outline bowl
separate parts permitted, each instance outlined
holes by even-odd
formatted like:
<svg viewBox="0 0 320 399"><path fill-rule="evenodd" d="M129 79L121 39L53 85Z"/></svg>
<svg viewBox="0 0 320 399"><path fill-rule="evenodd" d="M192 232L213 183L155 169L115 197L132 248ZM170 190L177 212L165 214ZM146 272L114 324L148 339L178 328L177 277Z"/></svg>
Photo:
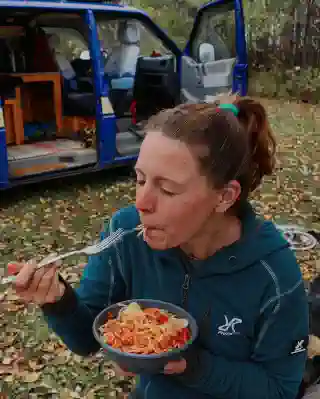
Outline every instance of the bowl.
<svg viewBox="0 0 320 399"><path fill-rule="evenodd" d="M166 364L171 361L180 359L193 343L197 337L198 333L198 327L194 318L185 310L173 304L157 300L141 299L134 299L125 301L109 306L99 313L95 319L93 325L93 333L95 338L99 343L108 359L116 363L121 369L137 374L153 374L162 372ZM190 330L191 336L190 340L183 347L174 349L160 354L139 354L127 353L112 347L106 343L100 333L100 327L105 324L108 319L108 315L112 314L115 318L123 305L128 305L133 302L138 303L141 308L158 308L169 312L175 315L179 318L183 318L188 320L188 326Z"/></svg>

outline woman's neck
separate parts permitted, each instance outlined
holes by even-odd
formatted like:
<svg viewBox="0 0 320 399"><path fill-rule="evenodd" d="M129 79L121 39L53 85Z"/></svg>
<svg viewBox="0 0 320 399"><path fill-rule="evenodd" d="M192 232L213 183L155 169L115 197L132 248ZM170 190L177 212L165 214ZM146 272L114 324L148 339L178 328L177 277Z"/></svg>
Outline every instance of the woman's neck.
<svg viewBox="0 0 320 399"><path fill-rule="evenodd" d="M225 216L227 215L222 216L219 221L216 214L214 220L209 220L199 233L194 236L190 241L185 243L180 246L183 251L190 257L196 259L206 259L224 247L227 247L240 239L242 228L240 219L232 215Z"/></svg>

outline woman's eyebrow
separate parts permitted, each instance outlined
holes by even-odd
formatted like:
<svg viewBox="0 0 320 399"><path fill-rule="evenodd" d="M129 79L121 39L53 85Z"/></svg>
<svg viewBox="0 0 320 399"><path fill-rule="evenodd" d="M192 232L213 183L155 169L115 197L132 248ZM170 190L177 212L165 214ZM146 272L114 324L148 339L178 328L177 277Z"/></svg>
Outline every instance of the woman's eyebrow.
<svg viewBox="0 0 320 399"><path fill-rule="evenodd" d="M187 181L179 181L168 178L167 177L159 176L160 177L156 177L156 181L157 180L162 183L170 183L175 185L178 186L182 187L186 185Z"/></svg>
<svg viewBox="0 0 320 399"><path fill-rule="evenodd" d="M187 181L186 179L182 180L175 180L165 176L156 176L153 178L157 181L161 183L165 183L165 182L173 184L181 187L186 185ZM138 173L142 175L142 176L146 176L146 174L138 167L134 167L136 173Z"/></svg>

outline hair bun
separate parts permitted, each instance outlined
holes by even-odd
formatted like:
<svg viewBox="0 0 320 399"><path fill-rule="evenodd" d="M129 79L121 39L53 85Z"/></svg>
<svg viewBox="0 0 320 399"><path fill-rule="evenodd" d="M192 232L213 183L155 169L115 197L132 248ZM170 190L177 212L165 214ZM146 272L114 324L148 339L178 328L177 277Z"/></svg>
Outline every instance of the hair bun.
<svg viewBox="0 0 320 399"><path fill-rule="evenodd" d="M244 98L238 98L236 104L239 109L238 119L249 135L249 140L251 151L252 180L250 186L250 191L254 191L260 184L262 179L265 175L270 175L273 173L276 162L275 152L276 154L276 141L269 124L268 121L265 109L262 104L252 99Z"/></svg>

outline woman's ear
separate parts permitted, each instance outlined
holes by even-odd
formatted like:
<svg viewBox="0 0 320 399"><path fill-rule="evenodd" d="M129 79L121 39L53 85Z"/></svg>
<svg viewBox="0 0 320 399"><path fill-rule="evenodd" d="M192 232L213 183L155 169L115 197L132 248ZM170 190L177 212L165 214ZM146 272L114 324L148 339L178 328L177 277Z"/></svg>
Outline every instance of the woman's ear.
<svg viewBox="0 0 320 399"><path fill-rule="evenodd" d="M220 190L220 200L216 209L216 211L220 213L224 213L233 206L240 197L241 193L241 187L239 182L235 180L232 180Z"/></svg>

